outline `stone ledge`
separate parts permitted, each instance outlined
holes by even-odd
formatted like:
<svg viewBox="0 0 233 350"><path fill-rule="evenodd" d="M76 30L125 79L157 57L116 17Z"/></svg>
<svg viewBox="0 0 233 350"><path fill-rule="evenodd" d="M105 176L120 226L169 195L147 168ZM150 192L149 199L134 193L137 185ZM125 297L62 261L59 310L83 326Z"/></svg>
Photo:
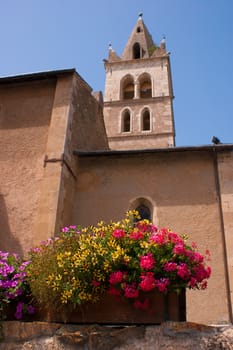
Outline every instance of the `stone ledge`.
<svg viewBox="0 0 233 350"><path fill-rule="evenodd" d="M4 338L0 345L0 350L16 350L21 349L25 350L29 349L58 350L80 349L87 350L164 350L184 350L188 349L193 350L233 350L233 325L214 326L210 326L186 322L166 322L158 326L110 326L88 325L66 324L39 322L29 322L7 321L2 323L2 327Z"/></svg>

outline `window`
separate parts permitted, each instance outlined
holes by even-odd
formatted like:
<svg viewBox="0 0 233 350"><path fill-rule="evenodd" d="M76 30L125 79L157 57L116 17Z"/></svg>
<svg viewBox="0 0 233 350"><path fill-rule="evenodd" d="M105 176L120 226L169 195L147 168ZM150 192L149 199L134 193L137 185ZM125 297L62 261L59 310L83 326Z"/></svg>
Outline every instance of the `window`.
<svg viewBox="0 0 233 350"><path fill-rule="evenodd" d="M150 221L151 221L151 212L150 210L146 205L142 204L140 205L135 209L138 211L141 218L142 219L146 219Z"/></svg>
<svg viewBox="0 0 233 350"><path fill-rule="evenodd" d="M142 197L140 197L132 200L129 207L129 210L136 210L139 212L141 220L142 219L146 219L152 222L153 222L153 206L152 201ZM137 218L136 222L139 221Z"/></svg>
<svg viewBox="0 0 233 350"><path fill-rule="evenodd" d="M142 131L147 131L151 130L150 119L150 113L148 109L145 109L142 113Z"/></svg>
<svg viewBox="0 0 233 350"><path fill-rule="evenodd" d="M140 45L139 43L135 43L133 46L133 59L140 59L141 57L141 52Z"/></svg>
<svg viewBox="0 0 233 350"><path fill-rule="evenodd" d="M131 119L130 112L127 108L126 111L125 109L122 115L122 132L130 132L131 126Z"/></svg>
<svg viewBox="0 0 233 350"><path fill-rule="evenodd" d="M151 98L152 96L151 78L150 77L148 74L144 74L139 80L140 86L140 98Z"/></svg>
<svg viewBox="0 0 233 350"><path fill-rule="evenodd" d="M121 96L123 99L133 99L134 97L134 84L133 77L129 75L123 79L122 87L122 91Z"/></svg>

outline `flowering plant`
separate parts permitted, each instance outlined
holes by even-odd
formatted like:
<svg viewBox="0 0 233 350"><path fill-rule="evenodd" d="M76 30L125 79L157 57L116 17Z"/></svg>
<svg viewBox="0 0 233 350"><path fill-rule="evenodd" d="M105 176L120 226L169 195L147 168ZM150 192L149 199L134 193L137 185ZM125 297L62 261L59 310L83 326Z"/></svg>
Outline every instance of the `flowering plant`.
<svg viewBox="0 0 233 350"><path fill-rule="evenodd" d="M64 227L58 238L50 239L31 251L31 263L27 267L27 279L30 285L32 293L39 303L53 308L62 305L71 305L75 307L86 302L97 302L104 293L112 294L117 298L123 297L132 300L136 308L147 308L147 300L144 296L148 292L157 290L164 294L173 291L178 292L185 288L200 289L205 289L211 273L210 267L206 265L204 256L197 251L195 244L187 245L187 238L164 228L160 229L147 220L138 221L138 214L135 210L127 213L126 218L119 222L112 222L108 224L101 222L95 226L79 229L75 226Z"/></svg>
<svg viewBox="0 0 233 350"><path fill-rule="evenodd" d="M21 319L24 312L30 314L34 312L33 306L22 301L29 292L29 287L25 279L26 275L26 266L31 262L27 261L23 261L17 254L12 254L5 252L0 251L0 321L6 317L6 311L7 307L12 301L16 301L16 309L14 315L16 319Z"/></svg>

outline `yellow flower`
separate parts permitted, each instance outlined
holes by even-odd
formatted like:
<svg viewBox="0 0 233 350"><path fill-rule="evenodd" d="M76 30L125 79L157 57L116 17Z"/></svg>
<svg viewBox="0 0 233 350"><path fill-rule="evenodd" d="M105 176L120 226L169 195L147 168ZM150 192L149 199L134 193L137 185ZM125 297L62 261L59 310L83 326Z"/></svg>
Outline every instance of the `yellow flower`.
<svg viewBox="0 0 233 350"><path fill-rule="evenodd" d="M145 241L141 241L140 244L141 248L149 248L150 247L150 243Z"/></svg>

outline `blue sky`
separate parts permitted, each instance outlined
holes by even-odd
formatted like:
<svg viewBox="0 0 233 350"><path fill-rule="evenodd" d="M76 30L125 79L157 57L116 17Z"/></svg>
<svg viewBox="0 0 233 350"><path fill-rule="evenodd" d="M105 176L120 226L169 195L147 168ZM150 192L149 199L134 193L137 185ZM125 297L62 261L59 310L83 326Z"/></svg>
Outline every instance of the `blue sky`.
<svg viewBox="0 0 233 350"><path fill-rule="evenodd" d="M71 68L75 68L94 90L104 90L105 76L102 59L108 57L108 45L110 41L115 51L120 55L137 20L139 12L143 12L143 19L156 43L159 43L164 34L166 38L167 50L171 52L171 61L173 78L175 123L176 127L176 146L189 145L201 145L211 143L212 136L216 135L224 143L233 143L233 11L233 0L116 0L85 0L0 0L0 41L1 45L0 68L0 76L16 75L24 73Z"/></svg>

